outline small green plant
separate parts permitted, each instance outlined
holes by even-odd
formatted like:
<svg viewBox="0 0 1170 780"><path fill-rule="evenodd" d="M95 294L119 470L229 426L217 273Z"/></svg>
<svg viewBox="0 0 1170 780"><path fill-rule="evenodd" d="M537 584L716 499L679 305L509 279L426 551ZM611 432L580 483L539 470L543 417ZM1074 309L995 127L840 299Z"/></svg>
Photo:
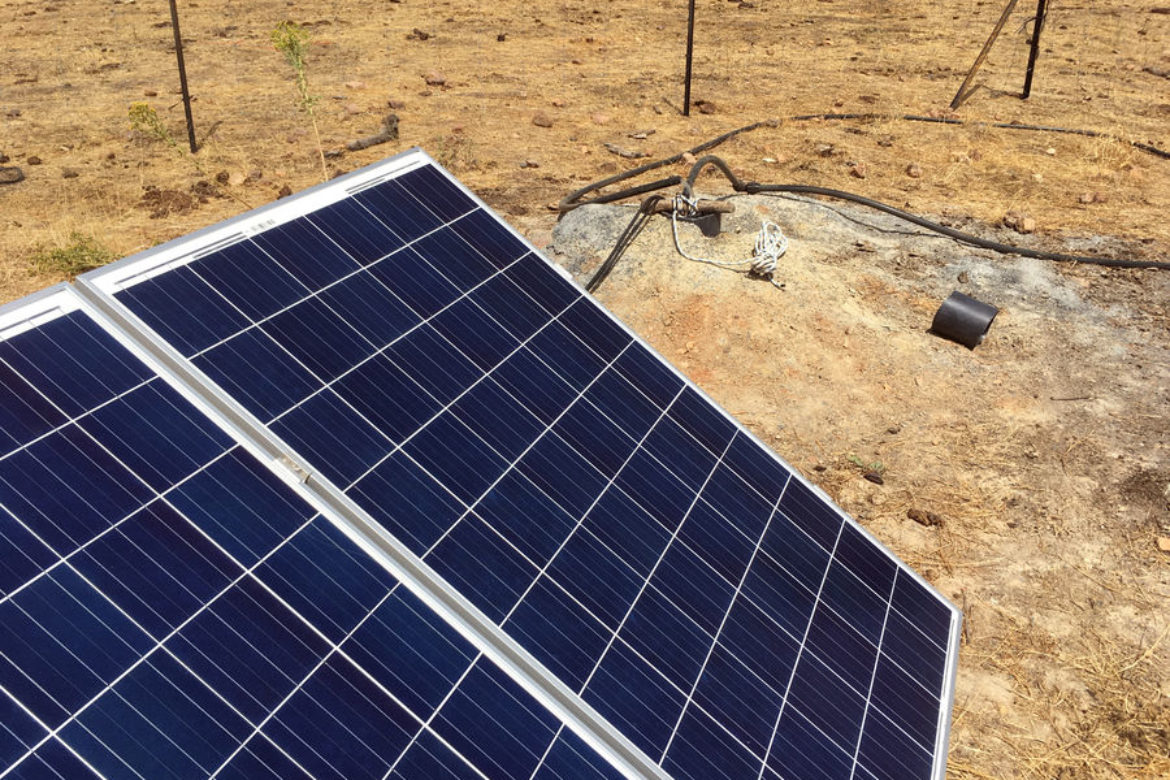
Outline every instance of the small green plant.
<svg viewBox="0 0 1170 780"><path fill-rule="evenodd" d="M69 243L63 247L51 248L41 248L32 256L32 267L39 273L63 276L71 279L81 273L101 266L115 259L115 254L90 236L74 231L69 235Z"/></svg>
<svg viewBox="0 0 1170 780"><path fill-rule="evenodd" d="M308 116L313 130L324 181L329 178L324 152L315 112L315 107L319 100L319 96L312 94L309 89L307 78L306 56L310 42L310 33L298 24L290 21L283 21L271 33L271 40L276 50L284 55L286 61L293 70L297 94L298 108Z"/></svg>
<svg viewBox="0 0 1170 780"><path fill-rule="evenodd" d="M854 454L847 455L848 461L863 471L876 473L880 475L884 472L886 467L881 461L877 461L867 464L858 456Z"/></svg>
<svg viewBox="0 0 1170 780"><path fill-rule="evenodd" d="M142 101L136 101L130 105L128 112L131 128L146 137L164 144L174 150L179 156L189 160L201 175L207 174L198 159L191 155L178 143L157 113L156 109L146 102Z"/></svg>

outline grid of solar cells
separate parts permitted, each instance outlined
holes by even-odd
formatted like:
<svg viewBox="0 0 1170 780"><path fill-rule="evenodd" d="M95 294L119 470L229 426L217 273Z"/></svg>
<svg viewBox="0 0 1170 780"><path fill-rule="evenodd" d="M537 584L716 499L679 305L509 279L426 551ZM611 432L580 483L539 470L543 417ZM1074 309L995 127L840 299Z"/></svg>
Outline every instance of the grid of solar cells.
<svg viewBox="0 0 1170 780"><path fill-rule="evenodd" d="M165 274L117 295L121 301L164 334L485 613L668 771L690 777L784 776L929 777L934 764L952 611L720 413L433 168L425 167L267 232L254 240L183 267L179 282ZM186 295L218 313L177 305ZM217 331L198 334L194 324L210 319Z"/></svg>
<svg viewBox="0 0 1170 780"><path fill-rule="evenodd" d="M430 778L512 777L531 774L545 756L546 777L613 777L612 771L584 744L558 733L556 719L338 530L79 311L0 342L0 775L15 777Z"/></svg>

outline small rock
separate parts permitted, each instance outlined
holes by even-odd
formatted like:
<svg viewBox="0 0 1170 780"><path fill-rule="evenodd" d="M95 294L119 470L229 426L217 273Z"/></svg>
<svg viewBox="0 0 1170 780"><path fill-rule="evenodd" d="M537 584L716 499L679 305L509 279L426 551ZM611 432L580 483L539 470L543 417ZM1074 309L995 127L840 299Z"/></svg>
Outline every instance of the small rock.
<svg viewBox="0 0 1170 780"><path fill-rule="evenodd" d="M156 90L148 89L149 90L144 90L143 95L147 97L156 97L158 94Z"/></svg>
<svg viewBox="0 0 1170 780"><path fill-rule="evenodd" d="M716 113L717 109L714 103L708 100L702 99L694 101L693 106L702 114L708 115Z"/></svg>
<svg viewBox="0 0 1170 780"><path fill-rule="evenodd" d="M863 478L870 482L879 485L884 485L884 480L881 474L876 471L870 471L863 474Z"/></svg>
<svg viewBox="0 0 1170 780"><path fill-rule="evenodd" d="M942 527L946 524L943 517L932 512L915 508L907 509L907 517L923 526L930 527Z"/></svg>
<svg viewBox="0 0 1170 780"><path fill-rule="evenodd" d="M823 143L815 145L814 150L817 155L821 157L829 157L833 154L834 148L833 144Z"/></svg>
<svg viewBox="0 0 1170 780"><path fill-rule="evenodd" d="M246 182L249 183L260 181L263 177L263 171L255 169L250 171L246 178Z"/></svg>
<svg viewBox="0 0 1170 780"><path fill-rule="evenodd" d="M366 85L363 81L348 81L344 83L344 88L351 90L358 90L365 89Z"/></svg>
<svg viewBox="0 0 1170 780"><path fill-rule="evenodd" d="M6 153L0 152L0 164L4 164L9 162L10 158Z"/></svg>
<svg viewBox="0 0 1170 780"><path fill-rule="evenodd" d="M245 183L245 177L243 173L237 171L230 174L227 183L231 186L235 188Z"/></svg>
<svg viewBox="0 0 1170 780"><path fill-rule="evenodd" d="M414 40L425 41L433 37L433 35L418 28L414 28L411 33L407 34L405 37L409 40Z"/></svg>
<svg viewBox="0 0 1170 780"><path fill-rule="evenodd" d="M363 113L362 109L356 104L352 103L348 103L342 109L349 115L357 115Z"/></svg>
<svg viewBox="0 0 1170 780"><path fill-rule="evenodd" d="M591 115L591 121L597 125L607 125L611 120L610 115L598 112Z"/></svg>
<svg viewBox="0 0 1170 780"><path fill-rule="evenodd" d="M389 99L387 102L387 106L392 109L399 110L403 109L406 105L404 101L397 99Z"/></svg>
<svg viewBox="0 0 1170 780"><path fill-rule="evenodd" d="M278 199L290 196L294 193L292 189L288 184L284 184L279 190L277 195Z"/></svg>
<svg viewBox="0 0 1170 780"><path fill-rule="evenodd" d="M862 163L855 163L850 169L850 175L859 179L865 179L867 174L866 166Z"/></svg>
<svg viewBox="0 0 1170 780"><path fill-rule="evenodd" d="M28 157L26 161L28 165L34 166L42 164L42 159L38 156L33 155Z"/></svg>
<svg viewBox="0 0 1170 780"><path fill-rule="evenodd" d="M1034 219L1026 214L1011 211L1004 215L1003 222L1004 226L1012 229L1022 234L1026 234L1034 232L1036 228L1036 223Z"/></svg>
<svg viewBox="0 0 1170 780"><path fill-rule="evenodd" d="M1161 536L1157 540L1157 546L1160 551L1166 553L1170 553L1170 537Z"/></svg>
<svg viewBox="0 0 1170 780"><path fill-rule="evenodd" d="M63 179L71 179L78 178L79 173L76 169L70 168L63 168L61 174Z"/></svg>
<svg viewBox="0 0 1170 780"><path fill-rule="evenodd" d="M229 171L224 170L217 173L215 177L216 181L221 184L227 184L230 178Z"/></svg>
<svg viewBox="0 0 1170 780"><path fill-rule="evenodd" d="M499 42L505 42L507 37L507 33L499 33L495 39Z"/></svg>
<svg viewBox="0 0 1170 780"><path fill-rule="evenodd" d="M892 434L890 435L895 435L901 432L902 428L903 427L899 424L887 427L887 433Z"/></svg>
<svg viewBox="0 0 1170 780"><path fill-rule="evenodd" d="M521 168L537 169L541 167L538 161L528 159L521 162L520 165Z"/></svg>
<svg viewBox="0 0 1170 780"><path fill-rule="evenodd" d="M684 152L681 157L681 161L687 165L693 165L697 160L696 156L688 152Z"/></svg>
<svg viewBox="0 0 1170 780"><path fill-rule="evenodd" d="M957 281L961 284L967 284L969 281L969 275L967 271L961 271L957 277Z"/></svg>
<svg viewBox="0 0 1170 780"><path fill-rule="evenodd" d="M565 106L564 100L560 99L553 99L550 104L555 107L560 108Z"/></svg>
<svg viewBox="0 0 1170 780"><path fill-rule="evenodd" d="M553 119L543 112L537 112L532 119L532 124L539 127L546 128L551 128L553 125Z"/></svg>
<svg viewBox="0 0 1170 780"><path fill-rule="evenodd" d="M425 83L429 86L444 86L447 82L446 77L441 73L436 71L432 71L423 76Z"/></svg>
<svg viewBox="0 0 1170 780"><path fill-rule="evenodd" d="M1045 154L1049 156L1055 156L1056 154L1056 149L1052 147L1050 147L1045 150Z"/></svg>
<svg viewBox="0 0 1170 780"><path fill-rule="evenodd" d="M20 182L24 179L24 175L22 171L19 167L0 167L0 184L12 184Z"/></svg>

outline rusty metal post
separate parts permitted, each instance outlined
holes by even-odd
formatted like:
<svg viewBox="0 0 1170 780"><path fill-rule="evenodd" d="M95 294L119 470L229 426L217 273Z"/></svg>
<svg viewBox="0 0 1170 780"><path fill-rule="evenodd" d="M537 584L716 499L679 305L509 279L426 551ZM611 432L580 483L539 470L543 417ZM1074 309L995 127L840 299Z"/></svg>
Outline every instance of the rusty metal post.
<svg viewBox="0 0 1170 780"><path fill-rule="evenodd" d="M1030 51L1027 65L1025 81L1020 99L1027 99L1030 95L1035 64L1038 57L1041 33L1046 19L1047 0L1038 0L1036 15L1034 20Z"/></svg>
<svg viewBox="0 0 1170 780"><path fill-rule="evenodd" d="M182 42L177 5L177 0L170 0L170 8L175 47L187 128L189 145L192 154L197 152L197 144L194 130L190 96L185 67Z"/></svg>
<svg viewBox="0 0 1170 780"><path fill-rule="evenodd" d="M968 96L968 88L975 75L982 65L1019 0L1009 0L1009 1L1000 18L950 104L952 110L957 109Z"/></svg>
<svg viewBox="0 0 1170 780"><path fill-rule="evenodd" d="M686 51L684 96L683 105L683 115L690 117L693 46L695 11L695 0L689 0L689 6Z"/></svg>

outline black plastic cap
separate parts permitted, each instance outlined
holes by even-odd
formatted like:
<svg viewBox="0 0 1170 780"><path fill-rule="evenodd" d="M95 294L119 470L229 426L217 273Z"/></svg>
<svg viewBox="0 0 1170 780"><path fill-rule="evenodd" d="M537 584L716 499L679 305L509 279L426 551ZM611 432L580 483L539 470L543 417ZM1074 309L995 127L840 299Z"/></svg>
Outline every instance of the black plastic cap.
<svg viewBox="0 0 1170 780"><path fill-rule="evenodd" d="M935 315L930 330L938 335L973 349L982 342L998 312L997 308L972 298L958 291L954 291L942 304Z"/></svg>

